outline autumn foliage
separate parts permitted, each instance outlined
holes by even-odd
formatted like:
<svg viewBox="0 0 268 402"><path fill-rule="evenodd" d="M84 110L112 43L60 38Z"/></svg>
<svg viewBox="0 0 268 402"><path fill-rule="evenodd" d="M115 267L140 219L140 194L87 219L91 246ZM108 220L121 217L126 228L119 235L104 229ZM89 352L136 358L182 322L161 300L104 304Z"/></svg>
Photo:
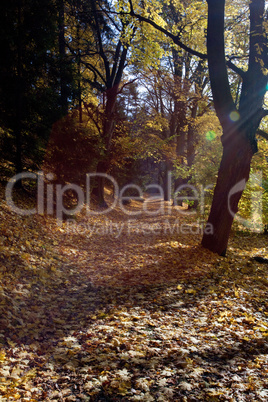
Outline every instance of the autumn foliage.
<svg viewBox="0 0 268 402"><path fill-rule="evenodd" d="M267 265L251 260L256 254L265 256L266 239L264 235L232 234L229 258L218 257L199 246L201 235L189 215L177 207L170 214L142 215L129 218L117 208L108 215L88 216L82 211L72 222L63 222L60 227L53 217L37 215L28 217L17 216L3 201L1 205L0 288L0 378L1 401L25 400L36 401L139 401L184 401L193 400L212 401L228 400L267 401L267 338L268 334L267 285ZM16 204L29 208L29 198L17 194ZM140 202L134 201L128 206L130 212L140 211ZM159 209L158 201L148 203L148 211L155 212Z"/></svg>

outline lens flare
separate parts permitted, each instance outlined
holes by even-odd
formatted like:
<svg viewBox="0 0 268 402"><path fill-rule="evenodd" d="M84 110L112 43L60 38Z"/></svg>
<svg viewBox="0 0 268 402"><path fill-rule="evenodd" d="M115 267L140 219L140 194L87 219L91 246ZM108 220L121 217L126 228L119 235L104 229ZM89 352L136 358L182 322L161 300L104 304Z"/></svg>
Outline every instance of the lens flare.
<svg viewBox="0 0 268 402"><path fill-rule="evenodd" d="M231 121L235 122L239 120L240 116L240 114L236 111L232 111L229 116L231 120Z"/></svg>

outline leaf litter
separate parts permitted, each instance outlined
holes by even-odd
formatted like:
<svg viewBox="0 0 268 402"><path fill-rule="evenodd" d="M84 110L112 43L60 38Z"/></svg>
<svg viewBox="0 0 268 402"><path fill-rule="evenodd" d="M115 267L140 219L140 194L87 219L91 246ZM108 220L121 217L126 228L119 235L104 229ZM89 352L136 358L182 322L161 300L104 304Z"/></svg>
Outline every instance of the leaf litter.
<svg viewBox="0 0 268 402"><path fill-rule="evenodd" d="M72 224L64 222L59 226L52 216L18 216L2 201L0 211L0 401L244 401L266 401L268 397L268 336L267 265L251 260L256 253L265 256L267 239L264 235L235 233L231 236L228 258L219 257L199 247L201 234L189 230L177 231L178 222L186 228L192 226L192 217L173 208L168 216L162 212L151 215L144 213L131 219L117 209L106 215L91 216L81 213ZM152 202L149 209L158 211L158 204ZM132 212L139 207L134 202L129 208Z"/></svg>

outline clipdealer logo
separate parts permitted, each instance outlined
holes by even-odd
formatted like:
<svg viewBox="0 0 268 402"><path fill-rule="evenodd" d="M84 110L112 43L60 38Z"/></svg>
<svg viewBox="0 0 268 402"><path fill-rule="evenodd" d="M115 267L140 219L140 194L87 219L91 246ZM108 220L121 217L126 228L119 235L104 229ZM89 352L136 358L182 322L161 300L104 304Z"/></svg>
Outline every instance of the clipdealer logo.
<svg viewBox="0 0 268 402"><path fill-rule="evenodd" d="M144 190L139 186L135 184L128 184L119 189L119 185L113 177L104 173L87 173L85 191L78 185L70 183L64 185L51 183L56 177L51 173L45 174L42 170L36 173L24 172L16 175L11 178L7 184L5 194L7 203L13 211L21 215L45 214L52 215L54 211L54 207L56 204L56 215L58 219L62 219L63 214L70 215L74 215L81 211L84 206L86 206L88 215L101 215L109 213L118 205L123 213L130 216L136 216L143 212L149 215L156 215L160 213L165 213L166 209L164 201L164 191L160 185L156 184L150 184L146 186ZM101 210L90 210L91 198L92 180L98 177L103 177L113 185L114 201L109 207ZM14 187L19 180L26 180L24 179L37 180L37 207L30 209L24 209L17 207L13 199L13 191ZM204 203L205 192L213 186L200 187L200 191L191 184L182 184L175 190L174 205L177 206L187 197L182 193L186 190L192 194L186 198L190 201L198 201L202 207ZM139 210L130 210L126 208L125 203L129 198L139 200L144 198L144 193L149 191L154 192L157 196L152 195L145 199ZM77 200L77 205L72 209L68 209L63 205L64 194L70 190L76 194ZM149 202L156 198L161 200L158 210L149 210ZM171 199L171 174L170 172L168 183L169 198ZM134 191L136 195L130 197L126 194L128 190ZM171 213L171 204L168 208L168 213ZM189 213L195 213L194 210Z"/></svg>
<svg viewBox="0 0 268 402"><path fill-rule="evenodd" d="M127 184L120 189L116 180L110 175L103 173L87 173L85 181L85 190L78 185L73 183L69 183L64 185L52 183L55 178L53 173L46 173L40 171L36 173L30 172L22 172L12 177L7 183L5 193L6 201L12 211L20 215L28 216L35 214L42 214L53 215L55 212L57 220L61 222L64 215L72 217L78 213L85 207L87 215L102 215L107 214L113 210L116 206L127 216L137 216L144 212L146 215L171 214L172 208L171 203L164 203L164 190L159 184L150 184L146 186L144 190L139 186L135 184ZM232 187L228 195L228 208L229 212L239 224L258 232L263 229L262 216L262 192L259 190L252 192L251 201L251 215L250 219L244 219L234 212L231 208L231 197L235 194L244 190L247 181L243 180ZM13 196L14 187L19 180L35 180L37 183L37 207L30 209L23 209L16 205ZM201 186L197 188L190 184L184 184L175 189L173 199L173 206L178 206L186 197L188 201L197 201L200 215L204 214L205 208L205 196L207 191L213 187L213 185ZM91 200L92 180L101 177L112 184L114 197L112 204L105 208L98 210L91 209ZM71 190L76 196L77 200L77 204L71 209L66 208L64 204L64 195ZM145 200L141 204L141 208L135 210L126 208L125 201L130 199L135 200ZM260 188L262 181L262 173L258 172L251 175L250 180ZM167 186L169 199L172 199L172 194L171 172L169 172ZM149 208L149 203L157 198L159 201L157 209ZM128 190L132 190L137 195L129 197L127 194ZM158 196L152 195L144 198L144 193L152 192ZM196 210L187 210L188 214L195 214ZM178 213L183 214L187 212L178 208ZM153 228L146 231L154 232ZM185 196L185 192L192 195ZM199 221L198 226L202 225Z"/></svg>
<svg viewBox="0 0 268 402"><path fill-rule="evenodd" d="M99 236L107 236L117 239L123 235L125 236L140 235L145 236L176 235L195 235L204 233L209 234L213 234L213 229L212 225L206 224L198 219L195 223L189 224L182 222L178 219L172 220L166 218L152 223L140 222L139 220L131 219L125 221L117 222L107 219L101 222L81 222L77 223L74 219L68 219L66 222L66 233L74 235L83 235L88 237Z"/></svg>

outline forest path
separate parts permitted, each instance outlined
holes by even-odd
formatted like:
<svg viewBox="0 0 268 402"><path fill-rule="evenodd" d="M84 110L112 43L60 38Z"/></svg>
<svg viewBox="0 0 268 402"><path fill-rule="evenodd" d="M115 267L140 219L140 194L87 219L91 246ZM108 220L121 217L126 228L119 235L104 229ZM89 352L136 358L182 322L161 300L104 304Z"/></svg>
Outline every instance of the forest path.
<svg viewBox="0 0 268 402"><path fill-rule="evenodd" d="M103 212L98 215L79 214L76 219L59 225L52 217L38 216L21 217L17 215L3 202L1 206L0 309L0 401L22 400L43 401L164 401L213 400L266 401L268 396L268 343L267 266L249 260L254 253L265 253L266 238L258 235L234 235L231 240L229 256L224 258L211 254L200 246L200 221L194 216L159 200L144 203L133 201L124 211L118 206L108 214Z"/></svg>
<svg viewBox="0 0 268 402"><path fill-rule="evenodd" d="M153 200L149 199L144 203L132 201L130 206L123 206L124 210L118 207L109 213L104 212L97 216L84 216L80 219L66 224L65 228L66 240L59 252L63 255L70 255L69 246L72 254L77 256L79 267L85 266L86 273L94 285L117 286L126 286L149 285L174 283L182 277L189 275L189 270L197 275L201 274L203 269L207 270L218 258L200 247L202 228L200 221L180 207L172 208L169 203L159 199Z"/></svg>

